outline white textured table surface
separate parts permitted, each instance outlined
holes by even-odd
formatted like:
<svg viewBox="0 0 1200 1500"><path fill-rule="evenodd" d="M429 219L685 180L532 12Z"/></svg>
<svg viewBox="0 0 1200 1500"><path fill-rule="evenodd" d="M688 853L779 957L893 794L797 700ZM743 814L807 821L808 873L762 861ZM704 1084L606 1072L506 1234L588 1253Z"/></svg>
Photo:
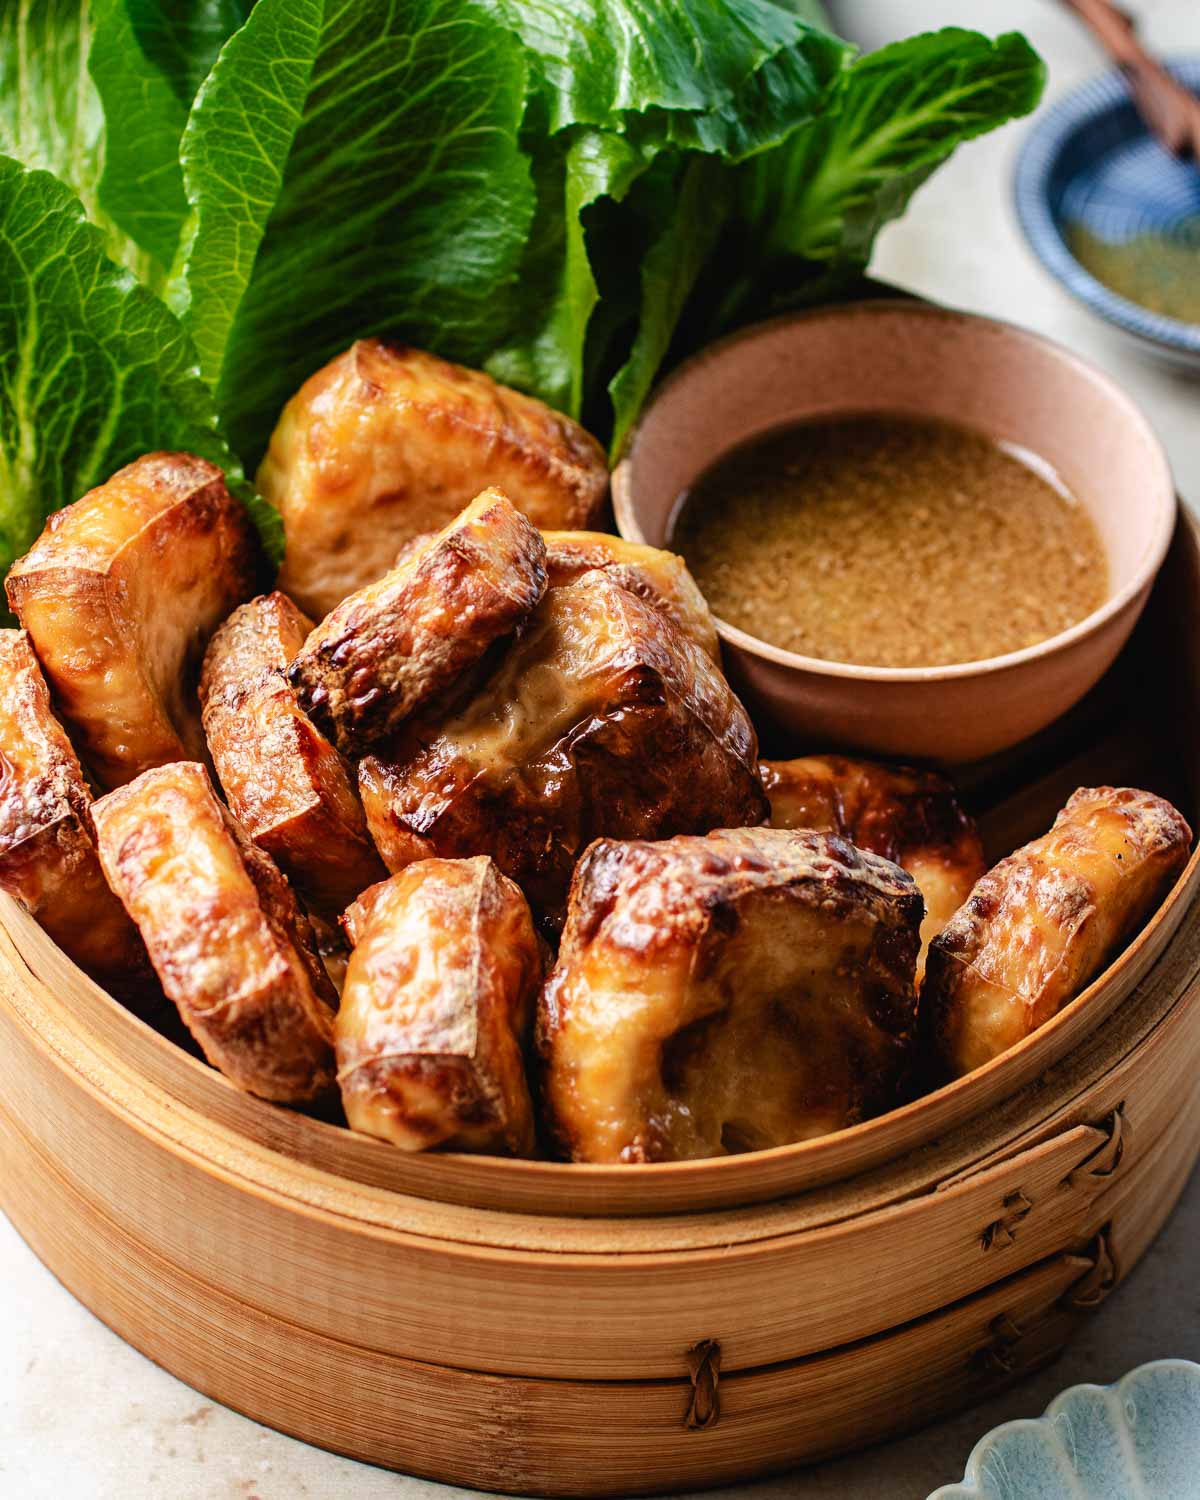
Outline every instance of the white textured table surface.
<svg viewBox="0 0 1200 1500"><path fill-rule="evenodd" d="M463 1493L363 1467L303 1446L210 1404L125 1346L59 1287L0 1217L0 1500L448 1500ZM951 303L1009 318L1046 332L1093 359L1123 381L1145 407L1166 441L1182 493L1200 504L1200 387L1148 363L1066 297L1035 263L1020 235L1010 204L1012 162L1026 125L1020 123L965 149L925 187L906 220L886 233L874 264L879 276ZM1038 1413L1061 1387L1083 1380L1111 1381L1139 1362L1170 1355L1200 1360L1200 1291L1195 1248L1200 1239L1200 1182L1197 1178L1155 1249L1057 1365L984 1407L903 1441L782 1479L722 1492L733 1500L921 1500L934 1486L959 1476L974 1440L999 1421ZM1099 56L1049 0L845 0L833 6L842 32L870 46L931 25L968 24L995 31L1016 27L1026 30L1051 65L1051 99L1100 67ZM1200 52L1200 6L1193 0L1145 0L1136 6L1150 40L1163 49Z"/></svg>

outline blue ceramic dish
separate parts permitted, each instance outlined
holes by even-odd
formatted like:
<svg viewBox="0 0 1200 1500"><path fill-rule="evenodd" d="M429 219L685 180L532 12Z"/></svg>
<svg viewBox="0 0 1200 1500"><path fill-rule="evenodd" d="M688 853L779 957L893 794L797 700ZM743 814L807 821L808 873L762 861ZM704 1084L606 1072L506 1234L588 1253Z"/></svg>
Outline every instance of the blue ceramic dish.
<svg viewBox="0 0 1200 1500"><path fill-rule="evenodd" d="M1063 229L1074 222L1104 240L1120 243L1143 233L1172 235L1185 223L1200 224L1200 165L1177 160L1150 136L1133 106L1123 76L1116 70L1084 85L1042 115L1028 137L1018 163L1015 186L1017 213L1033 249L1056 278L1088 307L1158 353L1200 370L1200 325L1157 314L1116 293L1088 272L1071 253ZM1200 58L1171 61L1171 71L1188 87L1200 93Z"/></svg>
<svg viewBox="0 0 1200 1500"><path fill-rule="evenodd" d="M972 1452L963 1481L937 1489L927 1500L1196 1500L1200 1495L1200 1366L1181 1360L1164 1360L1139 1367L1114 1386L1081 1385L1068 1390L1054 1400L1041 1419L1009 1422L982 1439Z"/></svg>

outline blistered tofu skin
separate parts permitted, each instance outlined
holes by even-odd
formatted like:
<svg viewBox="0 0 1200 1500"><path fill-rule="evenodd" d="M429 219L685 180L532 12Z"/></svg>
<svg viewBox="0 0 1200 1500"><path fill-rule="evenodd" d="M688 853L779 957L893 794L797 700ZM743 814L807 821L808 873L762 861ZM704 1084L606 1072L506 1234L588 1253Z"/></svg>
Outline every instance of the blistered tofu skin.
<svg viewBox="0 0 1200 1500"><path fill-rule="evenodd" d="M532 1155L535 1124L523 1057L542 976L542 956L528 907L519 889L487 858L421 861L365 893L349 910L344 921L353 945L336 1026L338 1073L345 1112L351 1127L412 1152L441 1146L464 1151Z"/></svg>
<svg viewBox="0 0 1200 1500"><path fill-rule="evenodd" d="M1182 816L1165 800L1143 791L1104 787L1077 790L1060 813L1050 831L1001 861L978 882L967 901L931 945L921 1003L923 1033L950 1076L962 1076L987 1063L1037 1030L1080 994L1158 906L1187 863L1192 833Z"/></svg>
<svg viewBox="0 0 1200 1500"><path fill-rule="evenodd" d="M498 641L519 628L547 589L543 538L503 493L493 488L480 494L442 531L408 550L393 571L343 600L312 632L292 662L288 675L303 708L346 755L359 755L394 732L413 712L446 691Z"/></svg>
<svg viewBox="0 0 1200 1500"><path fill-rule="evenodd" d="M312 376L284 409L257 477L259 491L281 513L287 545L278 586L318 620L348 595L386 574L405 541L449 523L473 497L493 484L507 493L536 527L570 529L593 524L603 504L608 484L607 466L601 446L571 419L479 372L454 365L425 352L376 339L364 339Z"/></svg>
<svg viewBox="0 0 1200 1500"><path fill-rule="evenodd" d="M252 839L273 858L312 911L335 923L351 900L387 874L370 839L352 771L301 708L285 672L310 633L311 623L285 595L275 591L239 607L215 633L205 655L200 687L204 727L212 759L232 813Z"/></svg>
<svg viewBox="0 0 1200 1500"><path fill-rule="evenodd" d="M550 589L519 638L475 694L445 715L406 726L394 743L360 762L359 782L369 826L384 861L393 872L420 858L488 855L524 890L537 918L553 929L561 924L571 872L584 849L595 837L657 837L762 822L767 804L757 775L757 740L746 712L710 658L677 630L665 615L613 581L607 570L593 570L570 584Z"/></svg>
<svg viewBox="0 0 1200 1500"><path fill-rule="evenodd" d="M587 531L556 531L543 533L547 551L547 568L550 585L569 584L591 569L606 569L614 581L664 613L679 630L719 665L721 660L716 625L702 593L692 577L683 558L669 551L625 540L619 536Z"/></svg>
<svg viewBox="0 0 1200 1500"><path fill-rule="evenodd" d="M0 887L18 900L68 956L98 982L125 1000L137 998L155 987L146 952L135 927L105 879L97 853L91 819L91 794L74 750L52 710L48 689L25 631L0 630Z"/></svg>
<svg viewBox="0 0 1200 1500"><path fill-rule="evenodd" d="M155 453L137 460L76 502L53 514L32 550L14 564L6 582L9 603L28 632L62 714L89 769L103 788L121 786L148 768L181 759L206 759L196 688L203 651L215 627L253 591L258 548L245 507L229 494L220 468L188 454Z"/></svg>
<svg viewBox="0 0 1200 1500"><path fill-rule="evenodd" d="M179 762L143 773L137 780L99 800L93 809L103 870L141 933L162 986L209 1062L242 1090L283 1104L307 1104L330 1093L336 1081L333 1039L335 993L317 954L310 925L277 867L240 828L218 800L203 765Z"/></svg>
<svg viewBox="0 0 1200 1500"><path fill-rule="evenodd" d="M911 877L890 862L829 835L761 828L729 830L653 843L601 840L590 848L576 871L559 957L539 1002L538 1041L549 1122L560 1151L574 1161L616 1164L696 1159L795 1143L847 1127L897 1105L913 1060L916 1007L914 980L922 902Z"/></svg>
<svg viewBox="0 0 1200 1500"><path fill-rule="evenodd" d="M917 982L922 978L928 944L961 906L986 868L982 844L975 824L962 807L952 783L936 773L831 755L762 762L759 769L771 806L769 822L772 827L807 828L840 834L852 843L892 860L913 875L926 904Z"/></svg>

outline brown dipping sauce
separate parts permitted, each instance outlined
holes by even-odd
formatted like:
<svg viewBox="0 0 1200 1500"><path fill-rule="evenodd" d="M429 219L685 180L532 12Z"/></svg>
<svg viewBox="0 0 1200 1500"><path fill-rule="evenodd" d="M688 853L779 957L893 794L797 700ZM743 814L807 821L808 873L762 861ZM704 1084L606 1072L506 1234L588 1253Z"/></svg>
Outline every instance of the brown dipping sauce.
<svg viewBox="0 0 1200 1500"><path fill-rule="evenodd" d="M1107 562L1094 522L1048 467L973 430L943 421L880 413L802 423L778 430L732 451L703 474L677 504L670 543L682 553L717 618L779 648L826 660L889 667L933 666L977 661L1030 646L1076 623L1102 604L1108 592Z"/></svg>

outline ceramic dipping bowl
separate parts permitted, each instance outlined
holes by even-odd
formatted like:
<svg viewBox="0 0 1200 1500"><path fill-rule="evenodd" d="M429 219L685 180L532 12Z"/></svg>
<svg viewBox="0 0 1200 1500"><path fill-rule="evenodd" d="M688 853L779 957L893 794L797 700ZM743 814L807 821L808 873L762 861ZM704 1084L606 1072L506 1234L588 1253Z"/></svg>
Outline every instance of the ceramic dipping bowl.
<svg viewBox="0 0 1200 1500"><path fill-rule="evenodd" d="M1019 220L1033 250L1055 278L1088 308L1133 338L1143 350L1200 373L1200 326L1152 310L1106 286L1077 259L1070 246L1071 229L1083 230L1104 244L1123 245L1135 239L1194 242L1200 223L1200 165L1175 158L1151 136L1133 104L1124 75L1115 69L1079 87L1053 107L1041 113L1027 137L1017 167L1014 188ZM1200 58L1183 58L1168 64L1177 78L1192 91L1200 93Z"/></svg>
<svg viewBox="0 0 1200 1500"><path fill-rule="evenodd" d="M798 313L741 331L682 365L657 391L631 438L613 478L614 514L623 537L666 547L679 499L710 464L744 441L800 420L882 411L957 422L1027 451L1050 465L1091 514L1108 557L1109 587L1105 603L1070 629L1020 651L963 665L895 668L842 664L781 650L718 619L727 670L749 706L801 747L835 745L891 756L961 764L1012 747L1068 710L1093 686L1118 654L1138 618L1170 541L1177 513L1169 463L1150 425L1130 398L1106 376L1063 348L1017 326L909 300L875 300Z"/></svg>
<svg viewBox="0 0 1200 1500"><path fill-rule="evenodd" d="M1200 1468L1200 1366L1176 1358L1142 1365L1114 1386L1079 1385L1068 1390L1054 1400L1042 1418L1008 1422L983 1438L973 1451L962 1483L939 1488L927 1500L1079 1500L1183 1500L1197 1493Z"/></svg>

